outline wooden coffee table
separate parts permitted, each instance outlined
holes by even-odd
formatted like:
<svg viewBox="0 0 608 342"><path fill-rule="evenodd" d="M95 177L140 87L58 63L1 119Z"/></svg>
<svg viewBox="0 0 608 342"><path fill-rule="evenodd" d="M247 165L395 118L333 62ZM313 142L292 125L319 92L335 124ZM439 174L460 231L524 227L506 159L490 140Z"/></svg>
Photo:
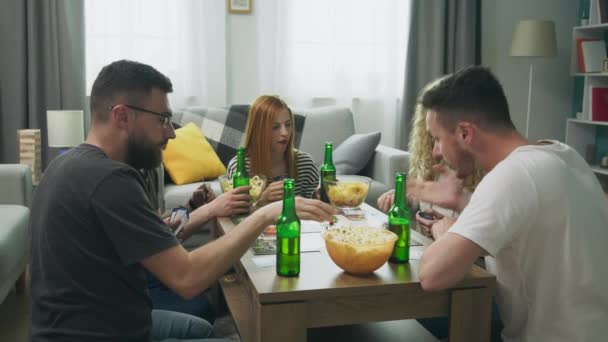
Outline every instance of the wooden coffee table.
<svg viewBox="0 0 608 342"><path fill-rule="evenodd" d="M474 265L464 279L454 288L432 293L423 291L418 276L419 260L413 259L407 264L386 264L369 276L363 277L347 274L335 265L323 248L321 252L301 253L301 274L295 278L285 278L276 275L275 267L259 267L252 260L253 255L250 249L234 267L235 271L222 277L220 281L227 303L243 341L291 341L306 342L307 328L324 327L373 322L445 316L449 317L450 341L488 341L490 335L491 303L495 288L495 277L479 267ZM228 218L218 218L219 234L227 233L236 225ZM383 214L368 205L363 205L366 214L377 218ZM428 244L429 240L412 229L412 239ZM411 247L411 254L416 258L425 246Z"/></svg>

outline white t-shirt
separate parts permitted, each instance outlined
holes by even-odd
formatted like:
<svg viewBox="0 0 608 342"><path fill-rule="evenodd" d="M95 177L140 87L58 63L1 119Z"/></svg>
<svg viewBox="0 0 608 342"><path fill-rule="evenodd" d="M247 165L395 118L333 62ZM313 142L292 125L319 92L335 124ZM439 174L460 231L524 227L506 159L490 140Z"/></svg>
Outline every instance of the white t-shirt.
<svg viewBox="0 0 608 342"><path fill-rule="evenodd" d="M558 142L547 145L528 145L517 148L486 175L476 189L469 204L449 231L460 235L474 242L486 250L491 256L486 258L487 269L496 275L498 284L497 299L504 328L502 333L504 341L605 341L608 330L608 268L605 264L608 248L608 204L596 177L581 156L568 146Z"/></svg>

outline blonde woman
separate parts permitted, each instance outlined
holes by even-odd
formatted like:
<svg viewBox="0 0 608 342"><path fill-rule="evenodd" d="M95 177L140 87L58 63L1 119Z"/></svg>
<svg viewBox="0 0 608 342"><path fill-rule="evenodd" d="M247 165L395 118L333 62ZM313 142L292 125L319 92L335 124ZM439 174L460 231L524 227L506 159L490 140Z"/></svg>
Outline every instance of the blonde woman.
<svg viewBox="0 0 608 342"><path fill-rule="evenodd" d="M259 198L258 205L262 205L282 199L283 193L283 178L295 178L296 186L295 192L297 196L311 198L319 181L319 173L315 163L310 155L294 148L294 116L291 110L285 102L277 96L269 95L262 95L255 100L250 108L245 132L246 164L250 176L257 175L265 175L270 182ZM227 174L230 178L236 170L236 156L229 162Z"/></svg>

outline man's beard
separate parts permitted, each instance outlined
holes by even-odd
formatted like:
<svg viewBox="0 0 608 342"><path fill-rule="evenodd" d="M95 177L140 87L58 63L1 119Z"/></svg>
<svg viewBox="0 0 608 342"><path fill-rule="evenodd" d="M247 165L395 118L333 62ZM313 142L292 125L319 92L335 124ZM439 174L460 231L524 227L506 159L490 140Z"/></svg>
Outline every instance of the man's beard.
<svg viewBox="0 0 608 342"><path fill-rule="evenodd" d="M136 140L133 138L129 138L127 148L126 163L136 169L153 169L161 165L162 158L162 152L159 145L150 144L146 144Z"/></svg>
<svg viewBox="0 0 608 342"><path fill-rule="evenodd" d="M464 151L459 151L458 158L458 164L455 169L457 173L457 178L463 179L469 176L475 171L476 167L476 163L474 158L472 154L468 152Z"/></svg>
<svg viewBox="0 0 608 342"><path fill-rule="evenodd" d="M461 149L456 149L452 155L453 157L450 162L444 155L441 160L444 164L448 166L451 170L455 171L458 178L463 179L467 177L473 173L476 169L476 161L471 153Z"/></svg>

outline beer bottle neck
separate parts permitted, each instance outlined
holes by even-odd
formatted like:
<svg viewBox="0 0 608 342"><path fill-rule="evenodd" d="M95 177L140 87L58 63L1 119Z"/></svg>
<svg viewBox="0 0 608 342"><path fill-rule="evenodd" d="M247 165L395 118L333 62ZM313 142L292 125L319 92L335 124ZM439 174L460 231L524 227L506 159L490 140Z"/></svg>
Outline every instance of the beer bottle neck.
<svg viewBox="0 0 608 342"><path fill-rule="evenodd" d="M403 177L397 177L396 180L395 190L394 205L398 207L403 208L405 207L405 199L406 195L405 184L405 177L401 176Z"/></svg>
<svg viewBox="0 0 608 342"><path fill-rule="evenodd" d="M325 149L324 164L327 165L332 165L333 167L333 162L332 149L333 149L331 144L326 144Z"/></svg>
<svg viewBox="0 0 608 342"><path fill-rule="evenodd" d="M241 172L247 171L246 170L245 164L246 166L245 159L245 153L244 149L239 149L237 153L237 170Z"/></svg>
<svg viewBox="0 0 608 342"><path fill-rule="evenodd" d="M282 211L282 215L284 216L291 217L291 216L296 217L295 202L294 188L285 186L284 189L283 207Z"/></svg>

